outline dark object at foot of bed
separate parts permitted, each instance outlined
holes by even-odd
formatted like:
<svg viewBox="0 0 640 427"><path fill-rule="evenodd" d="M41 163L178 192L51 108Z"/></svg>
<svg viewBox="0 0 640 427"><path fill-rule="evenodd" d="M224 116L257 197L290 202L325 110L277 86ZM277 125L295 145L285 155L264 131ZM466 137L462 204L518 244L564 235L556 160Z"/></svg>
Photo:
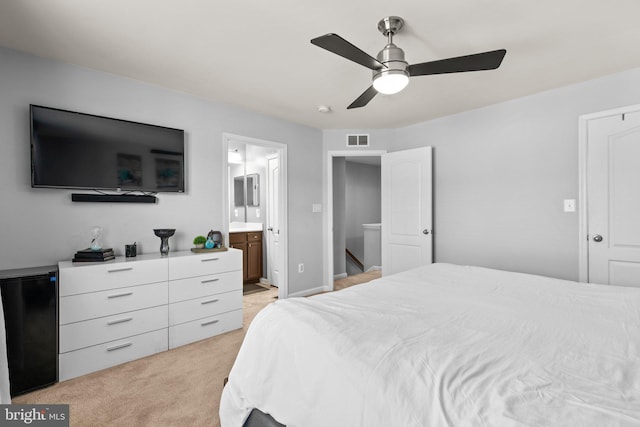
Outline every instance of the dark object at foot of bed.
<svg viewBox="0 0 640 427"><path fill-rule="evenodd" d="M251 412L249 416L243 425L243 427L286 427L286 426L276 421L269 415L259 410L254 408Z"/></svg>

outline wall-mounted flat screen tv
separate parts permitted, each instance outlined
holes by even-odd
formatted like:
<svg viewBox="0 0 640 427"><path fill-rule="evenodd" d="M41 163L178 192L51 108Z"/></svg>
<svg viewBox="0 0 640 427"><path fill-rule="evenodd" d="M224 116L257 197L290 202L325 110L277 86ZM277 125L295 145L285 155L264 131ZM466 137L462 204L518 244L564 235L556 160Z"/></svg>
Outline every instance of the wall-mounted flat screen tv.
<svg viewBox="0 0 640 427"><path fill-rule="evenodd" d="M147 192L184 192L184 134L183 130L34 105L30 105L31 133L31 187L40 187Z"/></svg>

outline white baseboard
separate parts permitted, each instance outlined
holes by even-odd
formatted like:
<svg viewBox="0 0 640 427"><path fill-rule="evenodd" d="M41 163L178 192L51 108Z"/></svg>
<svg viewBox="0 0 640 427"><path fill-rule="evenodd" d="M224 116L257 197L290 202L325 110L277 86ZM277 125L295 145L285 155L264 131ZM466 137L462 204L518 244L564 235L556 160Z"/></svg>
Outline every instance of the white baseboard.
<svg viewBox="0 0 640 427"><path fill-rule="evenodd" d="M334 275L334 280L337 280L342 279L348 277L347 273L345 272L340 274Z"/></svg>
<svg viewBox="0 0 640 427"><path fill-rule="evenodd" d="M259 281L259 283L265 285L270 286L272 285L268 282L267 278L261 277Z"/></svg>
<svg viewBox="0 0 640 427"><path fill-rule="evenodd" d="M317 294L322 292L329 291L324 286L320 286L318 287L301 291L289 294L288 297L305 297L310 295Z"/></svg>
<svg viewBox="0 0 640 427"><path fill-rule="evenodd" d="M382 270L382 267L380 266L371 266L370 268L365 271L367 272L374 271L378 271Z"/></svg>

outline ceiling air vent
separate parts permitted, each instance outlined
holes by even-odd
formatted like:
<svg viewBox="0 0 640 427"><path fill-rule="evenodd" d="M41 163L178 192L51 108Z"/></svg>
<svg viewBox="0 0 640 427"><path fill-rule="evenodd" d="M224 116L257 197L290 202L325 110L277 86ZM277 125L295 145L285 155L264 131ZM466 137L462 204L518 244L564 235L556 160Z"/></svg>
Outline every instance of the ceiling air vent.
<svg viewBox="0 0 640 427"><path fill-rule="evenodd" d="M348 134L347 137L347 146L350 147L368 147L369 145L369 135L367 134Z"/></svg>

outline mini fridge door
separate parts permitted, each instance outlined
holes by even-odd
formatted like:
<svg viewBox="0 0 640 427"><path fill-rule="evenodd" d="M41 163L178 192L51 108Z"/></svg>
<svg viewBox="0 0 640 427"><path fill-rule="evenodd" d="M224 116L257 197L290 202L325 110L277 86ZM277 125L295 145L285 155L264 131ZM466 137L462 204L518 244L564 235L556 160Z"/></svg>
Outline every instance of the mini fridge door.
<svg viewBox="0 0 640 427"><path fill-rule="evenodd" d="M2 295L2 304L4 312L11 396L16 396L55 383L57 379L58 338L57 333L57 281L56 272L21 277L0 278L0 291Z"/></svg>

